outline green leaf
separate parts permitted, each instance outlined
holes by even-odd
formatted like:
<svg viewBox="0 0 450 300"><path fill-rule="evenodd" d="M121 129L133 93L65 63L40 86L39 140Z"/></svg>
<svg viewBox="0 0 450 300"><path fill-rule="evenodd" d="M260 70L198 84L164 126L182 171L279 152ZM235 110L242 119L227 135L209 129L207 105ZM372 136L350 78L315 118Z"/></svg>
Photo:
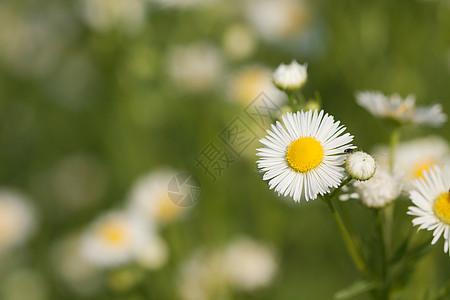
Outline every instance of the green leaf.
<svg viewBox="0 0 450 300"><path fill-rule="evenodd" d="M378 284L372 281L364 280L357 280L352 284L348 287L342 290L338 291L335 295L335 299L347 299L355 296L372 290L376 288Z"/></svg>
<svg viewBox="0 0 450 300"><path fill-rule="evenodd" d="M394 264L398 262L404 257L408 250L408 247L411 236L411 230L410 230L404 241L401 243L395 251L390 261L390 264Z"/></svg>

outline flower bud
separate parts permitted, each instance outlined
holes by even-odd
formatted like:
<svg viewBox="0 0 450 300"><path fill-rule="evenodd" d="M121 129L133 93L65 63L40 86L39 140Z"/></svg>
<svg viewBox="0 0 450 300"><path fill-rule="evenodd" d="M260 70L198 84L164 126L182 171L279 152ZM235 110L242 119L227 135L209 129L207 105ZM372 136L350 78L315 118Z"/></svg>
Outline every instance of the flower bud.
<svg viewBox="0 0 450 300"><path fill-rule="evenodd" d="M376 166L375 160L368 154L364 152L360 151L356 151L349 154L346 161L346 170L350 177L357 180L365 181L371 178L375 174Z"/></svg>
<svg viewBox="0 0 450 300"><path fill-rule="evenodd" d="M307 79L307 64L301 65L294 60L288 65L280 64L273 74L273 81L276 86L280 89L284 91L294 91L299 89L303 86Z"/></svg>

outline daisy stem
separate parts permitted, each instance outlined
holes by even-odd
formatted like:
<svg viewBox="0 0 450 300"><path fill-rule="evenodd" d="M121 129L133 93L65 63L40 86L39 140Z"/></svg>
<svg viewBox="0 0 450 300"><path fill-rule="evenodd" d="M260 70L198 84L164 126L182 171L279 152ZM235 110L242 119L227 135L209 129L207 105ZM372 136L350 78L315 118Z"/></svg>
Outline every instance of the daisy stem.
<svg viewBox="0 0 450 300"><path fill-rule="evenodd" d="M298 106L294 97L292 93L288 92L286 92L289 101L292 109L293 111L297 111L298 110Z"/></svg>
<svg viewBox="0 0 450 300"><path fill-rule="evenodd" d="M306 104L305 97L303 95L300 91L296 91L294 95L296 100L297 100L297 104L298 102L301 108L305 108Z"/></svg>
<svg viewBox="0 0 450 300"><path fill-rule="evenodd" d="M382 284L380 288L380 299L388 299L389 291L387 284L387 271L388 265L387 267L386 244L386 238L385 217L386 217L384 209L376 209L376 218L377 232L379 236L380 246L381 266L380 275Z"/></svg>
<svg viewBox="0 0 450 300"><path fill-rule="evenodd" d="M390 139L390 144L389 163L389 170L391 174L393 173L395 156L395 152L400 138L400 128L396 128L391 132Z"/></svg>
<svg viewBox="0 0 450 300"><path fill-rule="evenodd" d="M332 201L331 196L334 194L332 193L329 195L323 195L322 200L326 203L330 210L336 223L350 255L356 266L362 273L366 274L366 269L365 264L360 251L359 243L358 243L354 233L350 231L348 227L345 224L341 216ZM338 187L334 192L338 189Z"/></svg>

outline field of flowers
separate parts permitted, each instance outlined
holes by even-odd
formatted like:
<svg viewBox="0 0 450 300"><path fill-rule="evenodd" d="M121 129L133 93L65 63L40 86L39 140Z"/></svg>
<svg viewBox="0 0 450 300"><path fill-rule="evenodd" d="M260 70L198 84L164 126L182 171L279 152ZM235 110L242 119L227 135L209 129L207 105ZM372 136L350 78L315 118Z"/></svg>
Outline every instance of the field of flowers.
<svg viewBox="0 0 450 300"><path fill-rule="evenodd" d="M348 1L314 0L3 0L0 9L0 300L123 300L382 299L404 299L437 300L450 299L450 122L450 0Z"/></svg>

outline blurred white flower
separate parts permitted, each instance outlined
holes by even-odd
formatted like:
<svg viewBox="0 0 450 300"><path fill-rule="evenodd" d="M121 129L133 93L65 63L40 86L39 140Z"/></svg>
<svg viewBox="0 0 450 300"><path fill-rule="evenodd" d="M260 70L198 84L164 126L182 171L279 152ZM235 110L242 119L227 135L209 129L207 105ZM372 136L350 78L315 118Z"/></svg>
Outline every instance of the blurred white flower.
<svg viewBox="0 0 450 300"><path fill-rule="evenodd" d="M387 118L392 119L402 124L410 124L425 125L437 127L442 125L447 120L447 116L442 111L442 106L439 104L427 107L416 106L414 96L410 94L407 98L403 99L397 94L386 96L379 92L364 91L356 93L357 103L366 109L376 117Z"/></svg>
<svg viewBox="0 0 450 300"><path fill-rule="evenodd" d="M220 296L227 287L228 283L225 277L223 265L223 255L219 252L210 252L203 250L199 250L191 257L186 262L181 265L177 284L179 297L183 300L201 300L220 299Z"/></svg>
<svg viewBox="0 0 450 300"><path fill-rule="evenodd" d="M247 238L240 238L231 242L224 250L224 260L223 265L225 269L224 272L230 283L236 288L249 291L268 286L274 279L278 266L274 253L269 247L263 244Z"/></svg>
<svg viewBox="0 0 450 300"><path fill-rule="evenodd" d="M248 0L244 2L245 3L244 12L248 21L263 38L269 41L295 37L302 33L309 26L311 19L311 12L309 7L305 1L289 0Z"/></svg>
<svg viewBox="0 0 450 300"><path fill-rule="evenodd" d="M164 265L167 261L169 254L169 250L167 244L164 239L154 233L148 240L144 246L137 252L135 258L138 264L145 268L150 269L158 269Z"/></svg>
<svg viewBox="0 0 450 300"><path fill-rule="evenodd" d="M213 89L219 82L223 74L224 64L224 59L222 54L216 46L206 42L200 42L186 46L175 46L171 49L170 49L167 57L168 69L169 74L171 77L179 87L185 90L193 92L200 92Z"/></svg>
<svg viewBox="0 0 450 300"><path fill-rule="evenodd" d="M394 154L395 169L404 176L402 176L404 187L408 190L412 188L412 180L423 177L422 172L427 170L435 164L442 166L447 163L450 163L450 148L446 140L436 136L430 136L428 137L420 138L404 142L399 144ZM386 166L388 165L388 147L379 147L374 153L375 156L380 163Z"/></svg>
<svg viewBox="0 0 450 300"><path fill-rule="evenodd" d="M230 288L241 290L250 291L268 286L273 280L278 270L278 264L273 250L266 245L246 237L242 237L234 240L223 248L210 251L203 249L196 251L185 263L181 265L177 284L179 294L183 300L198 300L221 299L230 292Z"/></svg>
<svg viewBox="0 0 450 300"><path fill-rule="evenodd" d="M368 207L372 207L377 208L383 207L399 197L402 189L402 186L400 178L398 175L392 175L386 170L384 168L378 167L373 177L368 180L364 181L358 181L354 182L355 191L359 194L359 198L361 199L362 203Z"/></svg>
<svg viewBox="0 0 450 300"><path fill-rule="evenodd" d="M258 65L254 65L246 67L234 74L230 81L229 88L229 95L231 100L246 105L253 101L263 92L275 105L279 105L286 101L286 95L275 87L272 82L272 75L269 69Z"/></svg>
<svg viewBox="0 0 450 300"><path fill-rule="evenodd" d="M77 30L74 19L64 6L54 3L48 6L44 3L41 3L39 12L35 10L31 11L17 9L18 5L9 5L4 0L0 5L0 61L7 68L14 73L24 77L36 77L41 78L49 75L59 63L65 49L68 44L76 35Z"/></svg>
<svg viewBox="0 0 450 300"><path fill-rule="evenodd" d="M0 253L22 244L28 239L35 229L36 225L36 217L35 212L27 197L18 192L6 189L0 189Z"/></svg>
<svg viewBox="0 0 450 300"><path fill-rule="evenodd" d="M185 8L194 7L209 3L216 1L217 0L149 0L149 1L157 3L164 7L171 8Z"/></svg>
<svg viewBox="0 0 450 300"><path fill-rule="evenodd" d="M95 265L106 267L114 267L129 262L134 259L136 254L145 246L149 238L152 233L147 223L135 215L122 211L112 211L104 214L94 221L85 231L82 237L80 248L82 254L86 260Z"/></svg>
<svg viewBox="0 0 450 300"><path fill-rule="evenodd" d="M442 235L444 239L444 253L449 252L450 240L450 194L449 190L450 182L450 167L447 165L442 168L436 165L423 172L423 177L413 181L414 188L410 193L410 198L415 206L409 206L408 214L417 217L412 220L414 226L419 225L419 230L426 229L433 232L433 239L431 243L435 244Z"/></svg>
<svg viewBox="0 0 450 300"><path fill-rule="evenodd" d="M163 225L182 216L188 209L175 204L169 197L168 190L169 183L177 174L175 171L163 168L152 172L139 178L134 185L131 190L128 201L128 208L135 214L141 216L149 222L154 224Z"/></svg>
<svg viewBox="0 0 450 300"><path fill-rule="evenodd" d="M66 285L75 291L82 294L88 294L93 292L101 286L101 282L100 269L85 259L80 250L80 236L77 234L72 234L62 238L53 245L52 246L50 253L53 266L58 277L62 279Z"/></svg>
<svg viewBox="0 0 450 300"><path fill-rule="evenodd" d="M146 2L143 0L81 0L82 17L89 26L95 30L100 31L105 31L114 28L124 29L125 32L132 33L142 28L144 24L146 15Z"/></svg>
<svg viewBox="0 0 450 300"><path fill-rule="evenodd" d="M375 174L376 168L376 164L374 158L368 154L364 152L360 151L355 152L351 153L347 156L346 163L346 170L349 175L353 178L358 180L363 181L370 179Z"/></svg>
<svg viewBox="0 0 450 300"><path fill-rule="evenodd" d="M293 60L289 65L281 64L279 65L273 74L273 80L275 85L282 90L288 91L292 91L300 89L303 86L307 79L307 64L300 65L297 61Z"/></svg>
<svg viewBox="0 0 450 300"><path fill-rule="evenodd" d="M256 50L257 44L257 40L254 32L249 28L244 25L240 24L234 24L227 28L223 36L222 41L223 47L226 53L230 58L235 59L243 59L250 56Z"/></svg>

